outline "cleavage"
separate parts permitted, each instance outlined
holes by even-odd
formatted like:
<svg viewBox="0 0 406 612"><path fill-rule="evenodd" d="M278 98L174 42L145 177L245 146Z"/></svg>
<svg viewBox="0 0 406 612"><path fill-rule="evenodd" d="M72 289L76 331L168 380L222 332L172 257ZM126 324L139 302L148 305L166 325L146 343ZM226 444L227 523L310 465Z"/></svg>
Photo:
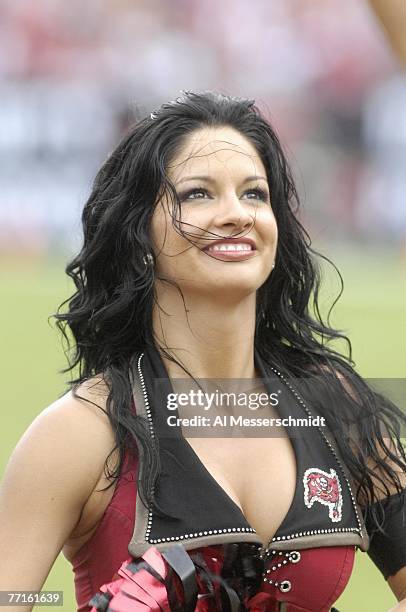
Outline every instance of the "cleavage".
<svg viewBox="0 0 406 612"><path fill-rule="evenodd" d="M291 510L296 490L297 474L296 460L294 448L287 436L276 438L194 438L184 439L214 482L239 509L249 526L253 527L263 542L268 543L275 535Z"/></svg>

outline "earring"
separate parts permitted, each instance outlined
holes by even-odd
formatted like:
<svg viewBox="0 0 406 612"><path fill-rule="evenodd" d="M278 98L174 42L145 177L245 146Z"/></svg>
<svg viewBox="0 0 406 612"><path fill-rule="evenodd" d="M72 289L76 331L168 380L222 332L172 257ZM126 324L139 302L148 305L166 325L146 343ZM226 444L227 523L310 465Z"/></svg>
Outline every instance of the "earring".
<svg viewBox="0 0 406 612"><path fill-rule="evenodd" d="M273 270L275 266L275 262L273 262L272 264L272 268Z"/></svg>
<svg viewBox="0 0 406 612"><path fill-rule="evenodd" d="M146 256L143 257L143 262L146 267L150 266L154 266L154 259L151 253L147 253Z"/></svg>

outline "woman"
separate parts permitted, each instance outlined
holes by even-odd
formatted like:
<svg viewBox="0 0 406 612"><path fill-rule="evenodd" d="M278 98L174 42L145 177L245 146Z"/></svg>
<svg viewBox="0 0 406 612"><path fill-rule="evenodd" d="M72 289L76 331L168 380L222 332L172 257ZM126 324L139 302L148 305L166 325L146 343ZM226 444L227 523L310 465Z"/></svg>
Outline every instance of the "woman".
<svg viewBox="0 0 406 612"><path fill-rule="evenodd" d="M153 545L160 552L179 542L213 574L219 574L249 610L329 610L349 580L356 547L369 552L399 600L406 596L406 541L401 519L406 500L405 455L399 436L399 426L406 421L400 410L367 387L348 360L330 347L327 341L345 337L322 322L317 305L319 277L307 235L295 215L296 192L276 134L251 101L214 94L187 93L136 124L101 168L83 213L84 245L66 270L77 286L65 313L56 314L61 331L75 340L69 369L79 368L72 390L37 417L13 453L2 488L0 538L8 560L0 571L0 589L40 589L60 549L73 564L79 610L89 610L88 601L103 583L109 582L128 553L138 558ZM181 378L196 382L205 392L228 379L239 389L281 393L276 404L263 407L262 417L324 417L327 427L311 426L303 433L288 424L278 436L236 435L232 426L221 438L203 429L186 439L182 421L171 425L167 415L186 416L190 405L181 412L169 410L168 398ZM314 295L314 314L309 306Z"/></svg>

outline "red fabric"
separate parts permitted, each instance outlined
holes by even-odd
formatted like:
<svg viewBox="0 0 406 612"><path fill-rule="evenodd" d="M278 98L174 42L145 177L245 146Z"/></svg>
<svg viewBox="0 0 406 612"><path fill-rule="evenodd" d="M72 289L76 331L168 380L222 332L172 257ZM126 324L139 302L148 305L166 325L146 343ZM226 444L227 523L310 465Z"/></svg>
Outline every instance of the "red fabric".
<svg viewBox="0 0 406 612"><path fill-rule="evenodd" d="M88 612L90 608L87 603L103 584L112 581L114 575L125 559L129 557L128 545L132 537L135 517L135 482L137 474L137 463L127 455L121 475L117 484L112 498L101 519L96 530L91 537L74 556L72 563L78 612Z"/></svg>
<svg viewBox="0 0 406 612"><path fill-rule="evenodd" d="M291 591L284 594L274 586L264 583L260 593L250 600L249 612L273 612L278 610L277 606L269 600L256 607L252 607L256 596L259 601L265 592L270 599L289 602L285 612L327 612L342 593L350 577L353 567L355 555L355 546L340 546L338 547L325 547L300 550L301 558L297 564L288 564L271 574L272 580L289 580L292 585Z"/></svg>
<svg viewBox="0 0 406 612"><path fill-rule="evenodd" d="M272 572L269 577L276 581L289 580L293 586L288 593L282 593L277 587L264 582L261 591L249 601L249 611L254 612L277 612L277 601L288 601L287 612L327 612L342 593L351 575L355 554L355 546L351 546L327 547L300 550L301 558L298 563L289 563ZM121 564L129 556L127 547L133 532L135 512L135 483L137 463L127 457L112 499L92 537L81 548L72 560L78 612L90 612L88 602L103 584L111 582ZM222 547L211 546L199 549L212 566L212 558L222 560Z"/></svg>

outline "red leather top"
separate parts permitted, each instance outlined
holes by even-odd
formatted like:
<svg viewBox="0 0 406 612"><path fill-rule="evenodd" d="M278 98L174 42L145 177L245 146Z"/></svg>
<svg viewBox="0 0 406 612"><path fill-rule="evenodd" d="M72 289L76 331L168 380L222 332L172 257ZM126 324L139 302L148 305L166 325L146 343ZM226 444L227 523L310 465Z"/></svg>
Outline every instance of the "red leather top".
<svg viewBox="0 0 406 612"><path fill-rule="evenodd" d="M346 546L315 548L300 550L300 559L298 563L283 562L286 558L283 552L275 557L275 568L267 575L275 581L290 580L292 587L288 593L283 593L273 585L265 583L257 597L258 605L253 610L272 612L278 610L277 601L288 601L286 612L327 612L344 590L352 571L355 554L355 546ZM92 537L82 546L73 559L72 563L78 612L89 612L88 602L103 584L110 582L123 561L129 557L127 546L133 534L136 493L135 482L137 470L136 461L126 458L120 478L116 486L112 499ZM211 555L216 547L206 547L206 552ZM276 566L280 562L281 567Z"/></svg>
<svg viewBox="0 0 406 612"><path fill-rule="evenodd" d="M89 611L88 602L103 584L110 582L123 561L130 556L127 548L132 536L134 526L136 493L135 484L137 469L136 463L127 456L121 474L114 491L113 496L101 519L96 530L88 541L81 547L72 560L72 567L74 574L75 590L78 612Z"/></svg>

